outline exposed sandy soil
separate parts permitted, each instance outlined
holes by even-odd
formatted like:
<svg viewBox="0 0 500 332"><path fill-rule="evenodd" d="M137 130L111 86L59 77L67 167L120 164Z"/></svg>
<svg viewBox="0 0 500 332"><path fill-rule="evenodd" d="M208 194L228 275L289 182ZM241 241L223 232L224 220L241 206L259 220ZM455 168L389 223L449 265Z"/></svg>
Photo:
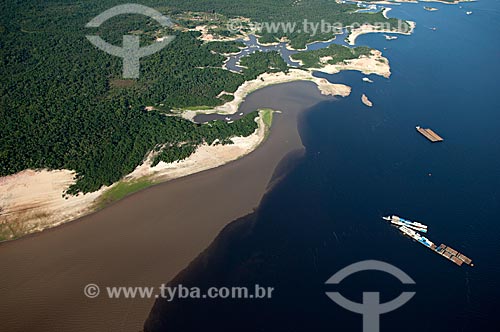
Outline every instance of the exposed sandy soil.
<svg viewBox="0 0 500 332"><path fill-rule="evenodd" d="M70 221L89 213L95 209L95 203L108 188L103 188L97 192L73 197L64 198L63 194L74 181L74 172L69 170L51 171L38 171L28 170L11 176L0 179L0 206L3 210L0 216L1 236L7 239L38 231ZM146 176L155 181L167 181L217 167L240 158L255 150L265 137L265 125L259 117L259 127L256 132L248 137L239 137L233 138L234 144L213 146L203 145L191 156L185 160L174 163L160 163L154 167L150 167L152 156L124 179L126 181L136 180ZM202 113L236 113L240 104L248 94L266 86L295 81L305 80L314 82L323 95L349 96L351 88L342 84L333 84L324 79L313 77L312 72L293 69L290 73L264 74L255 80L247 82L237 90L233 101L213 110L202 111ZM192 118L198 113L188 111L181 114L186 118Z"/></svg>
<svg viewBox="0 0 500 332"><path fill-rule="evenodd" d="M232 139L234 144L228 145L214 145L210 146L206 144L201 146L188 158L179 162L171 163L160 162L156 167L151 167L153 154L148 157L146 162L139 166L130 174L125 177L124 181L132 180L136 180L147 176L157 180L164 181L182 177L220 166L237 159L241 158L254 150L263 142L267 128L263 121L262 116L257 119L259 126L253 134L247 137L236 137Z"/></svg>
<svg viewBox="0 0 500 332"><path fill-rule="evenodd" d="M377 50L372 50L370 56L362 56L357 59L347 60L342 63L337 64L333 65L329 64L318 70L330 74L338 73L342 70L356 70L368 75L371 74L376 74L388 78L391 74L389 62L387 58L383 57L381 52Z"/></svg>
<svg viewBox="0 0 500 332"><path fill-rule="evenodd" d="M204 41L214 41L215 37L211 34L208 32L208 28L205 24L204 26L198 26L192 30L202 33L201 34L200 39Z"/></svg>
<svg viewBox="0 0 500 332"><path fill-rule="evenodd" d="M350 94L350 87L342 84L338 84L330 83L324 79L321 79L313 76L311 71L295 69L290 69L289 74L281 73L267 73L260 75L256 80L248 81L241 85L234 94L234 100L225 104L212 109L193 111L182 111L181 116L191 120L199 113L208 114L216 113L223 114L235 114L238 110L239 106L248 94L267 86L296 81L313 81L324 95L331 95L346 96Z"/></svg>
<svg viewBox="0 0 500 332"><path fill-rule="evenodd" d="M390 1L382 0L380 1L376 1L366 2L364 3L375 4L385 4L404 3L408 3L429 2L437 2L445 4L455 4L467 2L473 2L477 0L458 0L452 1L432 0L394 0Z"/></svg>
<svg viewBox="0 0 500 332"><path fill-rule="evenodd" d="M466 2L473 2L476 0L456 0L451 2L447 1L433 0L421 0L419 1L426 2L437 2L445 4L456 4Z"/></svg>
<svg viewBox="0 0 500 332"><path fill-rule="evenodd" d="M406 21L410 27L410 31L404 31L385 29L381 29L369 24L365 24L359 27L352 30L347 39L349 45L355 45L356 38L361 35L369 33L395 33L399 34L408 35L412 34L416 26L416 23L412 21Z"/></svg>
<svg viewBox="0 0 500 332"><path fill-rule="evenodd" d="M373 106L373 104L364 93L361 98L361 100L366 106L371 107Z"/></svg>
<svg viewBox="0 0 500 332"><path fill-rule="evenodd" d="M389 7L388 7L384 9L383 11L383 15L387 20L388 18L387 13L393 9Z"/></svg>
<svg viewBox="0 0 500 332"><path fill-rule="evenodd" d="M50 171L46 170L35 171L31 170L26 170L10 176L0 178L0 224L3 235L7 238L37 231L75 219L85 214L92 207L94 202L102 193L105 189L85 195L63 197L64 193L74 181L75 172L67 170Z"/></svg>
<svg viewBox="0 0 500 332"><path fill-rule="evenodd" d="M73 220L94 210L96 201L108 188L103 188L97 192L80 196L64 198L63 194L73 182L74 172L69 170L51 171L44 170L40 171L29 170L0 179L0 235L6 239L34 232ZM245 82L234 94L234 100L216 108L199 111L183 111L178 115L191 120L199 113L235 114L243 101L251 93L267 86L296 81L313 81L324 96L349 96L351 87L341 84L331 83L325 79L314 77L312 72L319 71L332 74L344 70L358 70L365 74L375 74L387 77L391 74L388 60L382 56L382 52L374 50L370 56L365 56L334 65L325 64L323 68L307 70L292 69L287 73L262 74L257 79ZM249 154L264 140L265 132L263 122L259 119L259 129L252 136L233 138L235 144L223 146L200 146L196 152L184 161L168 164L162 163L151 169L151 156L132 173L125 177L124 181L132 181L146 176L155 181L171 180L220 166ZM324 62L329 61L325 57Z"/></svg>
<svg viewBox="0 0 500 332"><path fill-rule="evenodd" d="M47 170L26 170L14 175L0 178L0 231L3 238L7 239L43 230L78 218L93 211L96 203L102 194L112 187L104 187L97 192L75 196L64 196L65 191L74 183L75 172L68 170L51 171ZM237 137L232 139L235 144L213 146L203 145L191 156L185 160L177 163L162 163L151 169L151 158L132 173L125 177L125 181L136 180L147 175L151 180L166 181L220 166L231 161L238 159L254 150L264 140L266 128L261 116L258 120L259 126L255 133L247 137Z"/></svg>
<svg viewBox="0 0 500 332"><path fill-rule="evenodd" d="M290 168L277 165L294 165L303 152L303 145L297 128L300 114L320 102L333 101L334 97L321 96L314 84L301 82L275 86L257 91L246 99L240 110L246 112L261 108L281 109L282 113L276 115L267 140L257 149L249 155L222 166L157 185L128 197L94 214L86 216L75 222L14 241L0 244L0 259L3 269L0 275L0 311L2 315L2 331L32 331L35 325L38 332L69 331L73 332L120 331L141 331L142 326L154 302L155 298L111 299L106 296L105 286L142 286L155 287L171 279L211 243L216 236L229 222L253 211L271 183L282 177ZM101 295L95 299L87 299L82 291L89 282L101 286Z"/></svg>
<svg viewBox="0 0 500 332"><path fill-rule="evenodd" d="M216 28L218 27L214 25L210 26L204 25L199 25L201 26L197 26L193 29L188 29L191 31L197 31L201 33L201 35L199 39L206 42L217 41L232 41L240 39L248 40L249 38L247 33L246 35L240 34L236 34L230 37L220 36L217 37L209 33L209 29L212 28ZM250 19L243 19L242 17L241 21L246 21L247 23Z"/></svg>

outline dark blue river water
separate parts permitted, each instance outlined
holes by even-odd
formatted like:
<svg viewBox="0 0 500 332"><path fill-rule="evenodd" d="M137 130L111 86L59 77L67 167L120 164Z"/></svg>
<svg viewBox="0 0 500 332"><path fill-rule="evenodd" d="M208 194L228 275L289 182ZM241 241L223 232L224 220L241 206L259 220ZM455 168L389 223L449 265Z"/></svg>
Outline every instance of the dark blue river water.
<svg viewBox="0 0 500 332"><path fill-rule="evenodd" d="M389 80L370 74L373 83L364 83L359 72L345 72L335 75L317 75L353 86L352 96L336 101L322 103L304 113L300 122L300 133L307 152L301 160L295 161L293 170L267 195L255 213L231 224L201 258L173 282L190 285L251 285L255 283L276 287L274 299L254 301L187 301L156 306L163 319L155 326L174 331L215 330L230 331L362 331L361 315L346 311L326 297L325 292L337 290L358 303L364 291L379 291L384 302L407 290L416 291L416 296L400 309L381 317L381 331L495 331L499 327L498 304L500 297L500 112L498 97L500 73L500 1L485 0L456 6L433 3L440 11L430 12L423 10L424 3L394 6L389 16L417 21L417 28L413 36L400 36L397 40L387 41L382 34L362 35L356 43L380 49L389 58L393 74ZM429 224L429 238L438 244L445 243L474 259L475 267L457 266L406 237L380 219L390 213ZM415 286L404 286L394 278L379 272L364 272L354 275L337 287L324 284L329 277L345 266L366 259L382 260L400 268L415 280ZM417 125L431 127L445 138L445 142L433 145L415 131ZM366 107L359 100L363 92L375 103L373 108Z"/></svg>

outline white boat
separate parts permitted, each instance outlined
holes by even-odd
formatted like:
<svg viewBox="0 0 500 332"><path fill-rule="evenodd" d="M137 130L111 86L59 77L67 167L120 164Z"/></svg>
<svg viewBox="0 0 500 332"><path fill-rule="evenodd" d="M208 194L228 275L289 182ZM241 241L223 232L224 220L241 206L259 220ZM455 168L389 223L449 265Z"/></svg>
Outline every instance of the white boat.
<svg viewBox="0 0 500 332"><path fill-rule="evenodd" d="M418 242L429 248L434 250L436 247L436 245L426 237L422 236L407 226L401 226L399 229L402 233L412 238Z"/></svg>
<svg viewBox="0 0 500 332"><path fill-rule="evenodd" d="M386 40L394 40L399 38L396 36L384 35Z"/></svg>
<svg viewBox="0 0 500 332"><path fill-rule="evenodd" d="M394 225L400 226L404 226L416 231L422 232L423 233L427 233L428 227L428 226L421 223L404 219L398 216L392 215L394 216L389 216L383 217L384 220L389 221Z"/></svg>

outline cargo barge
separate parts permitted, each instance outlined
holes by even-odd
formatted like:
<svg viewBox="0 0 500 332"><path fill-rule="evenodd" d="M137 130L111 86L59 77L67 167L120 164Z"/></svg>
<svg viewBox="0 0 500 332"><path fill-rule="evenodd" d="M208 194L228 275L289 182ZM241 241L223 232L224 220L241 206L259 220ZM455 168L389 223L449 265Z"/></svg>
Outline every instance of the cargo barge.
<svg viewBox="0 0 500 332"><path fill-rule="evenodd" d="M456 264L460 266L464 263L471 266L474 266L471 259L455 250L443 244L441 244L435 251L444 257L450 260Z"/></svg>
<svg viewBox="0 0 500 332"><path fill-rule="evenodd" d="M455 250L443 244L436 246L432 241L406 226L402 226L398 228L403 234L408 236L415 240L419 243L451 261L459 266L465 263L466 265L474 266L471 259Z"/></svg>
<svg viewBox="0 0 500 332"><path fill-rule="evenodd" d="M416 127L416 128L418 132L428 139L430 141L434 143L437 142L441 142L445 140L431 129L425 129L419 126Z"/></svg>

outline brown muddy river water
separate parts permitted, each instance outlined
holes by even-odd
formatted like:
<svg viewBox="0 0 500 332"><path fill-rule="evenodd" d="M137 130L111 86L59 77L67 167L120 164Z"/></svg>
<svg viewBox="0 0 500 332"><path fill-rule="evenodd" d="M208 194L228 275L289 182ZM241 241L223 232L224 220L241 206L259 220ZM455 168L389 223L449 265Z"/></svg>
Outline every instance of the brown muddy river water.
<svg viewBox="0 0 500 332"><path fill-rule="evenodd" d="M18 240L0 245L0 311L2 331L90 331L140 331L155 299L109 299L102 295L95 299L85 298L83 291L86 284L95 283L103 288L107 286L157 286L171 279L205 249L227 223L252 211L259 203L278 163L289 153L303 148L297 129L297 114L319 102L334 98L321 96L314 84L305 82L296 82L265 88L250 95L242 105L241 111L248 112L263 106L284 111L275 116L272 131L267 141L250 155L221 167L158 185L133 195L101 211L60 227Z"/></svg>

